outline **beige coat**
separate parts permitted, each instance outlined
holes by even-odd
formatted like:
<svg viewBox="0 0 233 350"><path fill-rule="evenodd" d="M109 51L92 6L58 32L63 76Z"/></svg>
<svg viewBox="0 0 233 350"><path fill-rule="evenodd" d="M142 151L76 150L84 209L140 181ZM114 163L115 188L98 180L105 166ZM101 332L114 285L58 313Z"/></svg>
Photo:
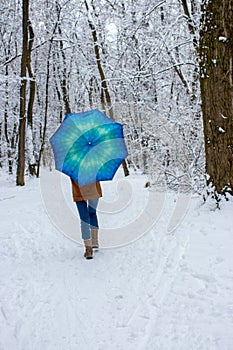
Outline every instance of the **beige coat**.
<svg viewBox="0 0 233 350"><path fill-rule="evenodd" d="M72 185L72 190L73 198L74 202L78 202L78 201L94 199L102 197L102 190L99 182L95 182L81 187L78 183L71 179Z"/></svg>

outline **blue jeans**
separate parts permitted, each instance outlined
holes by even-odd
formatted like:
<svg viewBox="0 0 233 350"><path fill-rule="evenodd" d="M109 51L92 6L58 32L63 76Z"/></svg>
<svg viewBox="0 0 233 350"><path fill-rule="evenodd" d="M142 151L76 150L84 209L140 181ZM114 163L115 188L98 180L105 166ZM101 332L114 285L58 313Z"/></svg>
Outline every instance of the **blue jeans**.
<svg viewBox="0 0 233 350"><path fill-rule="evenodd" d="M98 199L94 199L86 201L80 201L76 202L76 204L80 218L81 222L81 229L82 239L85 240L91 239L91 234L90 229L99 229L98 222L96 211L99 199L97 198Z"/></svg>

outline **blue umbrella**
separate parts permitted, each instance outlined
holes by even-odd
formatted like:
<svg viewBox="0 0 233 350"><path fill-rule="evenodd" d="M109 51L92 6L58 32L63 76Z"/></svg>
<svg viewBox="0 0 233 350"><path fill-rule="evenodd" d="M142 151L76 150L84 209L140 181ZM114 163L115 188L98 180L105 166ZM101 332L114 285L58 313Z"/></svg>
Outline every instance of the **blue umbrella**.
<svg viewBox="0 0 233 350"><path fill-rule="evenodd" d="M71 114L67 114L62 123L50 139L54 154L55 162L55 168L70 177L81 186L98 181L112 180L116 171L128 154L124 140L123 133L123 129L122 125L114 121L96 109L81 113Z"/></svg>

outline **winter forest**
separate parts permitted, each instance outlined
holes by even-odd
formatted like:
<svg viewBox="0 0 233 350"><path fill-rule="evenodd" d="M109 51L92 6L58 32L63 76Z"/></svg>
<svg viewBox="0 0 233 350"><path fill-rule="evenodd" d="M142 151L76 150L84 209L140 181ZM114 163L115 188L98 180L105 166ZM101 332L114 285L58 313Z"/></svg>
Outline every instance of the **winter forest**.
<svg viewBox="0 0 233 350"><path fill-rule="evenodd" d="M97 108L124 125L124 132L129 153L127 160L128 169L139 170L148 175L151 183L165 183L171 189L189 189L201 194L208 184L213 195L232 193L233 184L232 139L232 48L232 17L231 1L172 0L88 1L66 0L36 1L3 0L0 9L1 22L0 39L1 43L0 74L0 124L0 171L15 175L17 185L25 185L24 175L39 176L41 166L51 166L53 156L48 140L66 113L83 111Z"/></svg>
<svg viewBox="0 0 233 350"><path fill-rule="evenodd" d="M0 350L216 350L233 350L233 257L232 253L233 239L233 0L1 0L0 11L0 294ZM63 156L70 154L70 163L79 157L84 166L77 169L76 200L68 173L55 170L56 158L51 139L74 114L95 109L110 124L107 142L103 137L105 124L101 120L102 134L84 119L83 125L89 129L67 128L67 138L74 135L72 146L81 141L81 147L67 150L57 145ZM93 169L97 169L87 186L99 185L100 191L81 200L77 189L82 171L85 182ZM97 179L97 172L113 160L118 161L113 178ZM82 136L92 132L98 136L98 146ZM112 158L107 158L109 141L115 141ZM104 165L93 167L92 159L100 159L103 155ZM125 152L115 157L121 146Z"/></svg>

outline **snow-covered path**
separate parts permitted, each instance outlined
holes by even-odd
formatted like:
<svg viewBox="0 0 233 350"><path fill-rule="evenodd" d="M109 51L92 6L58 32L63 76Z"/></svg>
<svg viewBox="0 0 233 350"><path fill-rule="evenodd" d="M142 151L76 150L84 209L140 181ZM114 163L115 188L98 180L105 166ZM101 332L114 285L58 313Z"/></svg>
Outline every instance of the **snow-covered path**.
<svg viewBox="0 0 233 350"><path fill-rule="evenodd" d="M0 211L1 215L0 250L1 267L0 274L0 350L79 350L98 349L179 350L183 349L226 350L233 350L233 259L232 255L233 235L232 202L225 203L221 211L210 211L208 206L201 206L201 201L197 198L192 199L187 214L176 230L172 234L167 233L168 218L172 204L176 200L175 195L168 196L161 217L151 230L135 242L118 248L103 249L96 253L93 260L88 261L83 258L83 248L77 243L63 236L52 224L48 217L40 195L39 180L30 180L25 188L15 188L14 183L7 183L3 180L0 189Z"/></svg>

